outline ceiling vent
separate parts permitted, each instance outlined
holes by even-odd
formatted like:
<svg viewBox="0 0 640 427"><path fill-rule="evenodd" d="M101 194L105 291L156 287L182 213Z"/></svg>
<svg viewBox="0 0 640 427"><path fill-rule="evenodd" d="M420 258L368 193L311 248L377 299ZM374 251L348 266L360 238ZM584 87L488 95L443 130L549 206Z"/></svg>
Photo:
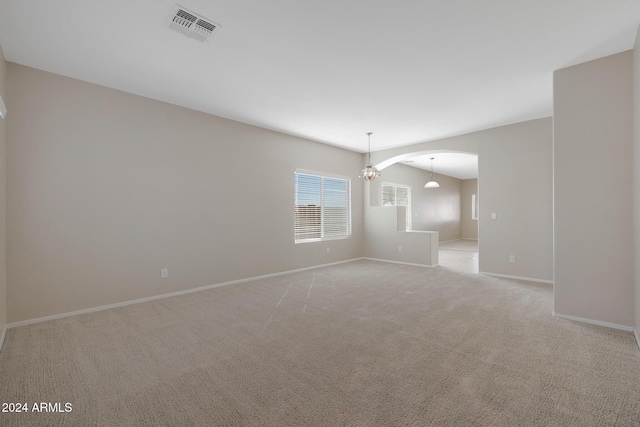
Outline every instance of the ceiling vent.
<svg viewBox="0 0 640 427"><path fill-rule="evenodd" d="M205 42L211 38L215 30L219 28L219 25L178 5L177 4L168 18L167 23L170 28L198 41Z"/></svg>

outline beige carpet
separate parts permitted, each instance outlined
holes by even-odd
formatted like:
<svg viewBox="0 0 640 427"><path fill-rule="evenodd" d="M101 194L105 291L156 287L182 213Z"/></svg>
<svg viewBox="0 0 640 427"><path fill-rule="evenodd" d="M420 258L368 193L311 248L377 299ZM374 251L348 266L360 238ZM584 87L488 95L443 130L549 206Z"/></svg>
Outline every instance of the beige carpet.
<svg viewBox="0 0 640 427"><path fill-rule="evenodd" d="M553 318L551 286L455 272L444 268L431 269L367 261L360 261L12 329L8 331L0 360L0 394L2 402L71 402L71 413L0 413L0 425L13 426L308 426L636 426L640 424L640 354L630 333Z"/></svg>

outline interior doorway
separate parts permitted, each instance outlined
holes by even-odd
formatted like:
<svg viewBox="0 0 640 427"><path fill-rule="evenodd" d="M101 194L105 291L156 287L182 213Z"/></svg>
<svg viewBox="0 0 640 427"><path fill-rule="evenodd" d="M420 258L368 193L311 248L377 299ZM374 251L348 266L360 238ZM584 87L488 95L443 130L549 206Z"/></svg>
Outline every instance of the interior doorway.
<svg viewBox="0 0 640 427"><path fill-rule="evenodd" d="M399 161L399 163L427 171L430 181L440 181L439 183L431 182L423 188L418 188L414 192L421 197L415 205L420 205L426 210L422 213L424 230L438 231L440 239L439 250L439 265L460 271L477 273L479 261L479 211L478 154L455 152L430 152L428 153L419 153Z"/></svg>
<svg viewBox="0 0 640 427"><path fill-rule="evenodd" d="M411 187L411 221L406 222L413 231L437 231L440 239L439 258L438 264L444 267L466 272L477 273L479 264L479 157L477 152L435 149L429 149L405 153L391 157L375 165L385 176L387 186L402 184ZM413 170L421 169L422 176L399 169L396 163ZM380 205L384 200L384 187L378 196Z"/></svg>

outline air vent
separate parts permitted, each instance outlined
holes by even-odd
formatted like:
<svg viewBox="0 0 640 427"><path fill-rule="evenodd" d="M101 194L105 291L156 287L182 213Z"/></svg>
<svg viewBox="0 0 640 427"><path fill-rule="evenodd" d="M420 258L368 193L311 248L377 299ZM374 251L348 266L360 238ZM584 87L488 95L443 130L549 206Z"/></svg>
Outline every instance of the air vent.
<svg viewBox="0 0 640 427"><path fill-rule="evenodd" d="M221 26L180 6L176 5L172 12L167 20L167 23L170 28L198 41L205 42L210 39L216 29L217 29Z"/></svg>

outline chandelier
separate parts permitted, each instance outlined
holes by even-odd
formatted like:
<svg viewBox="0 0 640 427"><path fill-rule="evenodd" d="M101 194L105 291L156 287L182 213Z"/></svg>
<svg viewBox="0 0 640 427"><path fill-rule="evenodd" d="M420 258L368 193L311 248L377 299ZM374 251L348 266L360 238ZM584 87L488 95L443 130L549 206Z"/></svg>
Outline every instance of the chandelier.
<svg viewBox="0 0 640 427"><path fill-rule="evenodd" d="M380 171L373 167L371 163L370 139L372 131L367 133L368 137L368 163L365 169L362 170L359 175L359 178L363 178L366 181L372 181L376 179L376 178L380 176Z"/></svg>

